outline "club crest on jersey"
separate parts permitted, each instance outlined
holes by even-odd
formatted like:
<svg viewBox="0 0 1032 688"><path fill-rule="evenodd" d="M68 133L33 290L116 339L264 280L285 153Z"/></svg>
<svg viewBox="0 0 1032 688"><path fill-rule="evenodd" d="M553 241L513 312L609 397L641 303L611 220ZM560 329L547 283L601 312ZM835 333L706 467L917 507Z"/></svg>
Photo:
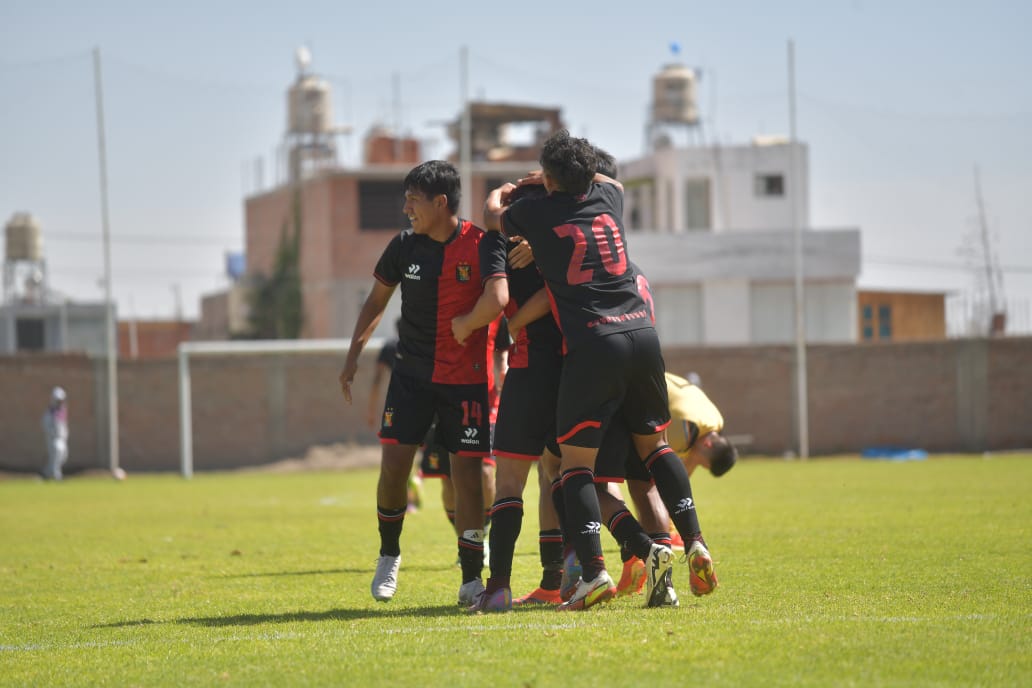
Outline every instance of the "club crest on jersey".
<svg viewBox="0 0 1032 688"><path fill-rule="evenodd" d="M383 415L383 427L392 427L393 423L393 409L386 409Z"/></svg>
<svg viewBox="0 0 1032 688"><path fill-rule="evenodd" d="M469 282L472 277L472 268L469 263L461 262L456 265L456 280L460 282Z"/></svg>

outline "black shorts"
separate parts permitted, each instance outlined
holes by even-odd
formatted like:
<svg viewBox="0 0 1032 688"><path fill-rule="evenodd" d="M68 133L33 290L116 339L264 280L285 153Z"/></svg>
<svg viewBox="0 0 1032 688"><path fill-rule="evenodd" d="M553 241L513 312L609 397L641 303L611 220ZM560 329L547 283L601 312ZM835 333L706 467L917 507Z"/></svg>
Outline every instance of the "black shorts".
<svg viewBox="0 0 1032 688"><path fill-rule="evenodd" d="M422 443L436 415L439 441L452 453L458 456L485 457L490 453L490 431L486 383L476 384L452 385L429 382L394 371L388 387L379 435L382 443L392 443L418 445Z"/></svg>
<svg viewBox="0 0 1032 688"><path fill-rule="evenodd" d="M595 466L595 482L622 482L626 479L651 481L652 477L645 465L639 457L631 435L622 421L618 417L608 427L598 451Z"/></svg>
<svg viewBox="0 0 1032 688"><path fill-rule="evenodd" d="M533 367L509 369L502 390L494 437L494 452L496 456L533 461L539 459L546 445L554 447L555 433L556 407L561 366L561 359L557 357L553 363L536 363Z"/></svg>
<svg viewBox="0 0 1032 688"><path fill-rule="evenodd" d="M558 442L580 447L599 448L611 419L619 417L629 432L644 435L653 434L665 428L670 422L664 364L656 331L652 327L628 332L609 334L577 348L566 356L562 370L557 407Z"/></svg>
<svg viewBox="0 0 1032 688"><path fill-rule="evenodd" d="M450 453L440 438L437 423L433 428L427 433L421 454L419 474L424 478L439 478L450 477Z"/></svg>

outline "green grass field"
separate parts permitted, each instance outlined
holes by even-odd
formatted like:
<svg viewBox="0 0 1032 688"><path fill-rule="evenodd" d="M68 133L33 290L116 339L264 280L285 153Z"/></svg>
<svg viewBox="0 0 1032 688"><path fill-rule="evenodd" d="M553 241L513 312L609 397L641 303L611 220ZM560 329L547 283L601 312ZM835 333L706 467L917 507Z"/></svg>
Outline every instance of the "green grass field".
<svg viewBox="0 0 1032 688"><path fill-rule="evenodd" d="M378 545L374 507L375 471L274 474L265 473L199 474L190 482L173 475L132 475L123 483L101 478L74 478L59 484L17 479L0 482L0 685L321 685L391 686L742 685L1032 686L1032 455L937 457L922 462L896 463L843 458L802 462L746 460L724 479L697 476L693 486L722 587L712 596L692 598L683 564L674 566L682 607L644 610L640 595L578 614L538 609L468 616L454 605L459 582L455 546L432 482L425 509L406 518L399 595L388 604L374 602L368 590ZM531 590L538 582L536 497L527 492L527 514L512 575L515 595ZM604 533L610 569L620 574L614 542Z"/></svg>

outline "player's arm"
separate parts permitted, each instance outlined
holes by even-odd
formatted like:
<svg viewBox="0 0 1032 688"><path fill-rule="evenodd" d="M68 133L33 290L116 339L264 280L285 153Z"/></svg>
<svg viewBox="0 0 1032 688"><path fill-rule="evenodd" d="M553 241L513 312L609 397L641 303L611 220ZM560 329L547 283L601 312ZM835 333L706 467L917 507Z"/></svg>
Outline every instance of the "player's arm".
<svg viewBox="0 0 1032 688"><path fill-rule="evenodd" d="M550 304L546 290L542 288L527 300L508 320L508 326L510 334L515 340L520 330L539 319L546 316L550 316L551 312Z"/></svg>
<svg viewBox="0 0 1032 688"><path fill-rule="evenodd" d="M490 231L502 231L502 226L501 217L508 203L508 196L516 186L511 183L506 183L490 192L485 202L484 213L484 224L486 229Z"/></svg>
<svg viewBox="0 0 1032 688"><path fill-rule="evenodd" d="M357 372L359 356L378 325L386 308L388 302L394 292L396 285L388 285L375 279L371 290L358 315L344 367L339 377L343 394L348 403L352 403L351 385Z"/></svg>
<svg viewBox="0 0 1032 688"><path fill-rule="evenodd" d="M483 292L470 312L452 319L452 332L457 342L463 344L473 332L488 325L498 317L507 304L509 299L508 284L507 279L501 275L488 278L484 285Z"/></svg>
<svg viewBox="0 0 1032 688"><path fill-rule="evenodd" d="M621 183L616 180L609 177L600 173L596 173L592 181L599 183L604 183L612 185L616 187L622 193L624 189Z"/></svg>

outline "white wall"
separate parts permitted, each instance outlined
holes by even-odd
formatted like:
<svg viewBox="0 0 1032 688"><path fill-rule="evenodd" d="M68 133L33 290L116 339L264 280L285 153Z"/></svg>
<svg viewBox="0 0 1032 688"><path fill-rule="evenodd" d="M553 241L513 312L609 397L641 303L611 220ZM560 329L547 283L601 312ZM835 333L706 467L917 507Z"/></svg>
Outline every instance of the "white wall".
<svg viewBox="0 0 1032 688"><path fill-rule="evenodd" d="M798 194L797 221L804 227L809 227L808 149L805 143L771 145L712 146L657 150L645 157L620 163L620 179L635 190L628 194L624 219L630 227L648 231L671 232L711 229L716 232L789 229L793 227L791 196L794 189ZM709 178L711 227L687 227L684 192L688 181ZM785 195L776 197L757 196L755 181L757 174L782 174L785 181ZM793 174L793 150L797 156L798 175ZM636 206L638 225L631 223L631 214Z"/></svg>
<svg viewBox="0 0 1032 688"><path fill-rule="evenodd" d="M656 328L661 342L675 344L700 344L704 343L702 317L702 299L701 286L697 284L653 285L653 295L656 312Z"/></svg>

